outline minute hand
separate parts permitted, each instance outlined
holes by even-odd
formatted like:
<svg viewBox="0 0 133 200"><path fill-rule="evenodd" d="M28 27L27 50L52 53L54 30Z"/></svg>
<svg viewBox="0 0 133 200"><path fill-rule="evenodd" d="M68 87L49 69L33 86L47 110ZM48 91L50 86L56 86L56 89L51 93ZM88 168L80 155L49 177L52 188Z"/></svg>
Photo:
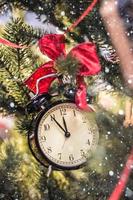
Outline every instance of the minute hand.
<svg viewBox="0 0 133 200"><path fill-rule="evenodd" d="M66 132L66 130L59 124L55 118L51 116L51 117L55 122L63 131L65 134Z"/></svg>

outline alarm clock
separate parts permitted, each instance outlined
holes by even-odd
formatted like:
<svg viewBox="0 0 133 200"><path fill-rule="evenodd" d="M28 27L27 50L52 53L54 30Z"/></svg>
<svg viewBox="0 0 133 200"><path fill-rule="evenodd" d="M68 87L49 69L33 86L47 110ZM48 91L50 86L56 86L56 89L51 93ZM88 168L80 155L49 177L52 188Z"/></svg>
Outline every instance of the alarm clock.
<svg viewBox="0 0 133 200"><path fill-rule="evenodd" d="M94 112L86 112L78 108L74 102L67 100L61 100L51 104L44 109L39 113L34 121L34 128L31 135L29 137L29 145L32 152L35 158L42 164L47 167L50 165L55 169L59 169L70 170L79 168L83 166L95 150L98 142L99 137L99 133L97 125L94 118Z"/></svg>

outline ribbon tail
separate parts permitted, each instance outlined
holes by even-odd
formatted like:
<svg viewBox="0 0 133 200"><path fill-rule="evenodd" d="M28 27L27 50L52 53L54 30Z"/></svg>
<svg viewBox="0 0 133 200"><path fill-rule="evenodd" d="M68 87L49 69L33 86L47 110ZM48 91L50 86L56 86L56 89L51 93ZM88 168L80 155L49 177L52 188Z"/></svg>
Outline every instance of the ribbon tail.
<svg viewBox="0 0 133 200"><path fill-rule="evenodd" d="M77 89L78 87L75 97L75 102L78 107L83 110L90 111L88 112L93 112L93 109L90 107L89 106L87 103L87 93L86 84L85 84L83 76L77 76Z"/></svg>
<svg viewBox="0 0 133 200"><path fill-rule="evenodd" d="M17 48L26 48L26 46L24 46L18 45L7 40L6 39L0 38L0 43L6 45L10 47Z"/></svg>
<svg viewBox="0 0 133 200"><path fill-rule="evenodd" d="M119 181L116 186L113 192L109 198L107 199L110 200L119 200L125 188L131 172L133 164L133 147L126 163L121 175Z"/></svg>
<svg viewBox="0 0 133 200"><path fill-rule="evenodd" d="M83 13L80 17L81 18L79 18L69 27L68 28L66 32L65 33L72 31L74 27L75 28L88 14L92 11L92 10L94 6L95 6L98 1L99 0L93 0L93 1Z"/></svg>
<svg viewBox="0 0 133 200"><path fill-rule="evenodd" d="M55 80L56 76L56 71L53 66L54 64L54 62L52 61L50 61L48 62L43 65L42 65L36 69L34 73L27 79L24 82L24 83L28 88L31 91L35 94L38 95L45 93L48 93L49 91L49 89L53 81Z"/></svg>

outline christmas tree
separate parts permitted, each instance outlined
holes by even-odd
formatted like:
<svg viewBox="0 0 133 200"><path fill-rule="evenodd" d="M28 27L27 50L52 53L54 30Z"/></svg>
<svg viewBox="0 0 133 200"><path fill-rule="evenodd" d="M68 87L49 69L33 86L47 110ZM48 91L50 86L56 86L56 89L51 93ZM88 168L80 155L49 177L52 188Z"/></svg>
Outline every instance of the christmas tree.
<svg viewBox="0 0 133 200"><path fill-rule="evenodd" d="M27 136L34 114L30 114L26 112L25 107L30 100L29 91L23 83L24 80L42 64L46 61L34 51L37 49L36 42L41 36L40 31L34 29L25 23L22 17L12 19L5 27L2 33L2 37L20 45L25 45L29 48L15 49L1 45L0 54L0 105L0 111L5 115L13 115L16 122L16 130L12 132L9 140L0 144L0 165L1 173L0 177L1 181L0 188L0 199L6 200L10 199L35 200L43 199L54 200L88 200L107 199L118 181L120 174L125 163L128 154L132 145L132 131L130 128L126 129L121 125L123 118L120 114L111 111L107 111L97 106L96 117L97 123L99 128L100 138L98 147L99 151L95 153L84 168L74 171L53 171L49 179L46 178L47 170L38 163L32 156L28 148L27 140ZM122 92L118 91L122 86L118 64L112 64L102 56L103 50L113 49L110 42L99 15L99 3L93 10L78 26L74 32L69 33L67 43L69 47L73 46L72 42L77 43L87 40L95 42L102 66L102 75L103 81L106 80L113 85L114 89L113 95L115 95L116 103L120 104L124 98L122 100L118 97ZM45 13L47 20L57 26L63 31L81 15L91 1L45 1L31 1L27 3L27 1L7 1L5 0L0 3L1 11L12 10L18 8L23 10L34 11L40 19L41 15ZM132 176L131 174L127 188L132 189L133 185ZM86 81L90 83L94 81L91 78ZM109 90L106 86L104 90ZM123 195L122 199L127 198ZM71 70L69 73L73 73ZM120 105L117 107L123 107Z"/></svg>

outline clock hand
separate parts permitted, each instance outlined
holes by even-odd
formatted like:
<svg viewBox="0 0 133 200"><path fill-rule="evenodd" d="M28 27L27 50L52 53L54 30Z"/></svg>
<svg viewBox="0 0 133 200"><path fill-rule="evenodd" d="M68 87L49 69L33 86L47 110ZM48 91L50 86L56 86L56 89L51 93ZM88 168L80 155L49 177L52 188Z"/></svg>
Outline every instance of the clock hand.
<svg viewBox="0 0 133 200"><path fill-rule="evenodd" d="M66 130L59 124L55 118L51 115L51 117L55 122L63 131L65 134L66 132Z"/></svg>
<svg viewBox="0 0 133 200"><path fill-rule="evenodd" d="M61 118L63 118L63 122L66 132L68 132L67 126L66 123L64 116Z"/></svg>
<svg viewBox="0 0 133 200"><path fill-rule="evenodd" d="M61 118L63 118L63 122L66 132L65 131L65 136L68 137L70 136L70 132L69 134L66 123L64 116Z"/></svg>

